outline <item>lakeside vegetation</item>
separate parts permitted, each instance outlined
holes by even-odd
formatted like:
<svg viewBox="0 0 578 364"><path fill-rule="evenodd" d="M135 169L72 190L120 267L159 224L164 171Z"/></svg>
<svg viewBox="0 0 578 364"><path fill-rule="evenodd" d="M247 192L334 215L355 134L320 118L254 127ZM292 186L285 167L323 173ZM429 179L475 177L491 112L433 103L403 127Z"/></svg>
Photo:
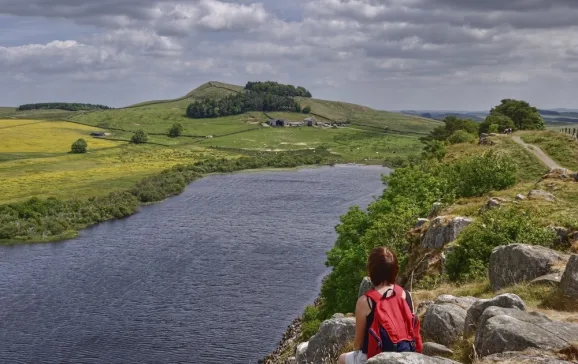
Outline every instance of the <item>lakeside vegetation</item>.
<svg viewBox="0 0 578 364"><path fill-rule="evenodd" d="M10 243L30 241L49 241L64 237L70 237L78 230L103 221L125 217L135 213L142 204L156 202L181 193L189 183L208 173L227 173L246 169L267 168L289 168L304 165L321 164L329 157L329 153L321 148L311 152L259 153L234 159L213 158L186 165L178 165L163 171L159 174L142 179L132 187L123 191L113 192L105 196L93 197L86 199L61 199L53 197L42 199L35 197L22 202L0 205L0 242Z"/></svg>

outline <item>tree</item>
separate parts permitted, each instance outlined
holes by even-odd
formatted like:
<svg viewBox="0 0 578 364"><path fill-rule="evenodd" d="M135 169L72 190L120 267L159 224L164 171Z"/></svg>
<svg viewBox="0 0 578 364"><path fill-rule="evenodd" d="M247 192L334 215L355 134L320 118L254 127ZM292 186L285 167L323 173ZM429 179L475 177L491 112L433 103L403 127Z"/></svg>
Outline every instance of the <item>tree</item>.
<svg viewBox="0 0 578 364"><path fill-rule="evenodd" d="M434 140L443 141L447 140L455 131L462 130L468 133L473 134L477 134L478 130L479 124L474 121L470 119L461 119L454 115L450 115L445 117L443 121L445 125L437 127L432 131L430 133L428 136L420 138L421 142L426 142Z"/></svg>
<svg viewBox="0 0 578 364"><path fill-rule="evenodd" d="M510 128L515 129L516 127L513 120L509 117L505 115L498 112L492 112L486 118L484 122L480 123L479 128L479 133L490 133L503 132L506 128ZM495 125L495 127L491 128L492 125Z"/></svg>
<svg viewBox="0 0 578 364"><path fill-rule="evenodd" d="M306 106L302 109L302 111L304 114L309 114L311 111L311 106L308 105Z"/></svg>
<svg viewBox="0 0 578 364"><path fill-rule="evenodd" d="M542 130L546 128L537 108L533 107L526 101L510 99L503 99L500 104L491 110L490 114L498 113L509 117L513 122L517 130Z"/></svg>
<svg viewBox="0 0 578 364"><path fill-rule="evenodd" d="M148 135L142 130L139 130L135 132L136 133L132 136L131 141L132 143L137 144L147 143L148 139Z"/></svg>
<svg viewBox="0 0 578 364"><path fill-rule="evenodd" d="M441 161L444 157L446 153L446 150L444 142L436 140L431 141L427 142L422 153L423 158L427 159L434 158Z"/></svg>
<svg viewBox="0 0 578 364"><path fill-rule="evenodd" d="M173 138L179 137L182 133L183 132L183 128L182 124L178 123L175 123L169 131L169 136Z"/></svg>
<svg viewBox="0 0 578 364"><path fill-rule="evenodd" d="M72 144L71 148L71 152L80 154L82 153L86 153L87 151L88 144L87 143L83 138L80 138Z"/></svg>

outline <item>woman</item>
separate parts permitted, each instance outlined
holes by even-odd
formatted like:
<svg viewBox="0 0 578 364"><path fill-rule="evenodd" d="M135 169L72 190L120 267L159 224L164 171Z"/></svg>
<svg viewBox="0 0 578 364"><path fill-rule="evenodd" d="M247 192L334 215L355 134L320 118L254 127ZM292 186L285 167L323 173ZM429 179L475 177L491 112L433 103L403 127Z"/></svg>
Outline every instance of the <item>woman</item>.
<svg viewBox="0 0 578 364"><path fill-rule="evenodd" d="M369 257L367 267L370 279L379 295L388 298L394 294L396 281L399 269L398 261L394 252L387 248L383 247L378 247L373 250ZM367 358L369 338L369 329L374 320L376 303L375 300L363 294L358 300L356 304L355 314L356 320L356 327L354 344L359 350L343 354L339 358L338 364L362 364L366 362ZM409 291L396 289L401 292L401 297L407 304L411 313L415 312ZM416 342L416 351L421 352L422 345L418 327L414 335ZM415 324L404 318L407 328Z"/></svg>

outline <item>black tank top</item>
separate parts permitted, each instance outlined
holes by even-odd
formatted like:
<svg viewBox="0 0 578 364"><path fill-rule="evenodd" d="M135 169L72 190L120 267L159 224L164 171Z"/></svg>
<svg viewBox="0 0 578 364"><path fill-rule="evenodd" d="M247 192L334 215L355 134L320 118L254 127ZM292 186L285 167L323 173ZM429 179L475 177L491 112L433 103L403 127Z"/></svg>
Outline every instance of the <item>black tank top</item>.
<svg viewBox="0 0 578 364"><path fill-rule="evenodd" d="M362 353L367 354L368 346L368 335L369 335L368 331L373 321L374 317L374 311L376 304L371 298L367 297L368 303L370 305L371 309L370 313L367 315L366 322L366 328L362 348ZM404 289L406 296L406 301L412 313L414 313L414 309L412 299L410 293Z"/></svg>

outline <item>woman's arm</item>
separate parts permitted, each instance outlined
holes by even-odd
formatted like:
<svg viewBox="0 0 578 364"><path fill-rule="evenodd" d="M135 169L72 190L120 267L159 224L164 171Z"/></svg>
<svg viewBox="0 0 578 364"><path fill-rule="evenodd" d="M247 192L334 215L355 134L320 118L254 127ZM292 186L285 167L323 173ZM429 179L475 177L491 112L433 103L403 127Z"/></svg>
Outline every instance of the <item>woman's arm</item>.
<svg viewBox="0 0 578 364"><path fill-rule="evenodd" d="M355 333L354 348L361 350L362 348L363 342L366 330L366 323L367 317L371 311L371 309L367 301L367 297L363 294L358 300L356 304L355 314L356 322L355 329L356 327Z"/></svg>

